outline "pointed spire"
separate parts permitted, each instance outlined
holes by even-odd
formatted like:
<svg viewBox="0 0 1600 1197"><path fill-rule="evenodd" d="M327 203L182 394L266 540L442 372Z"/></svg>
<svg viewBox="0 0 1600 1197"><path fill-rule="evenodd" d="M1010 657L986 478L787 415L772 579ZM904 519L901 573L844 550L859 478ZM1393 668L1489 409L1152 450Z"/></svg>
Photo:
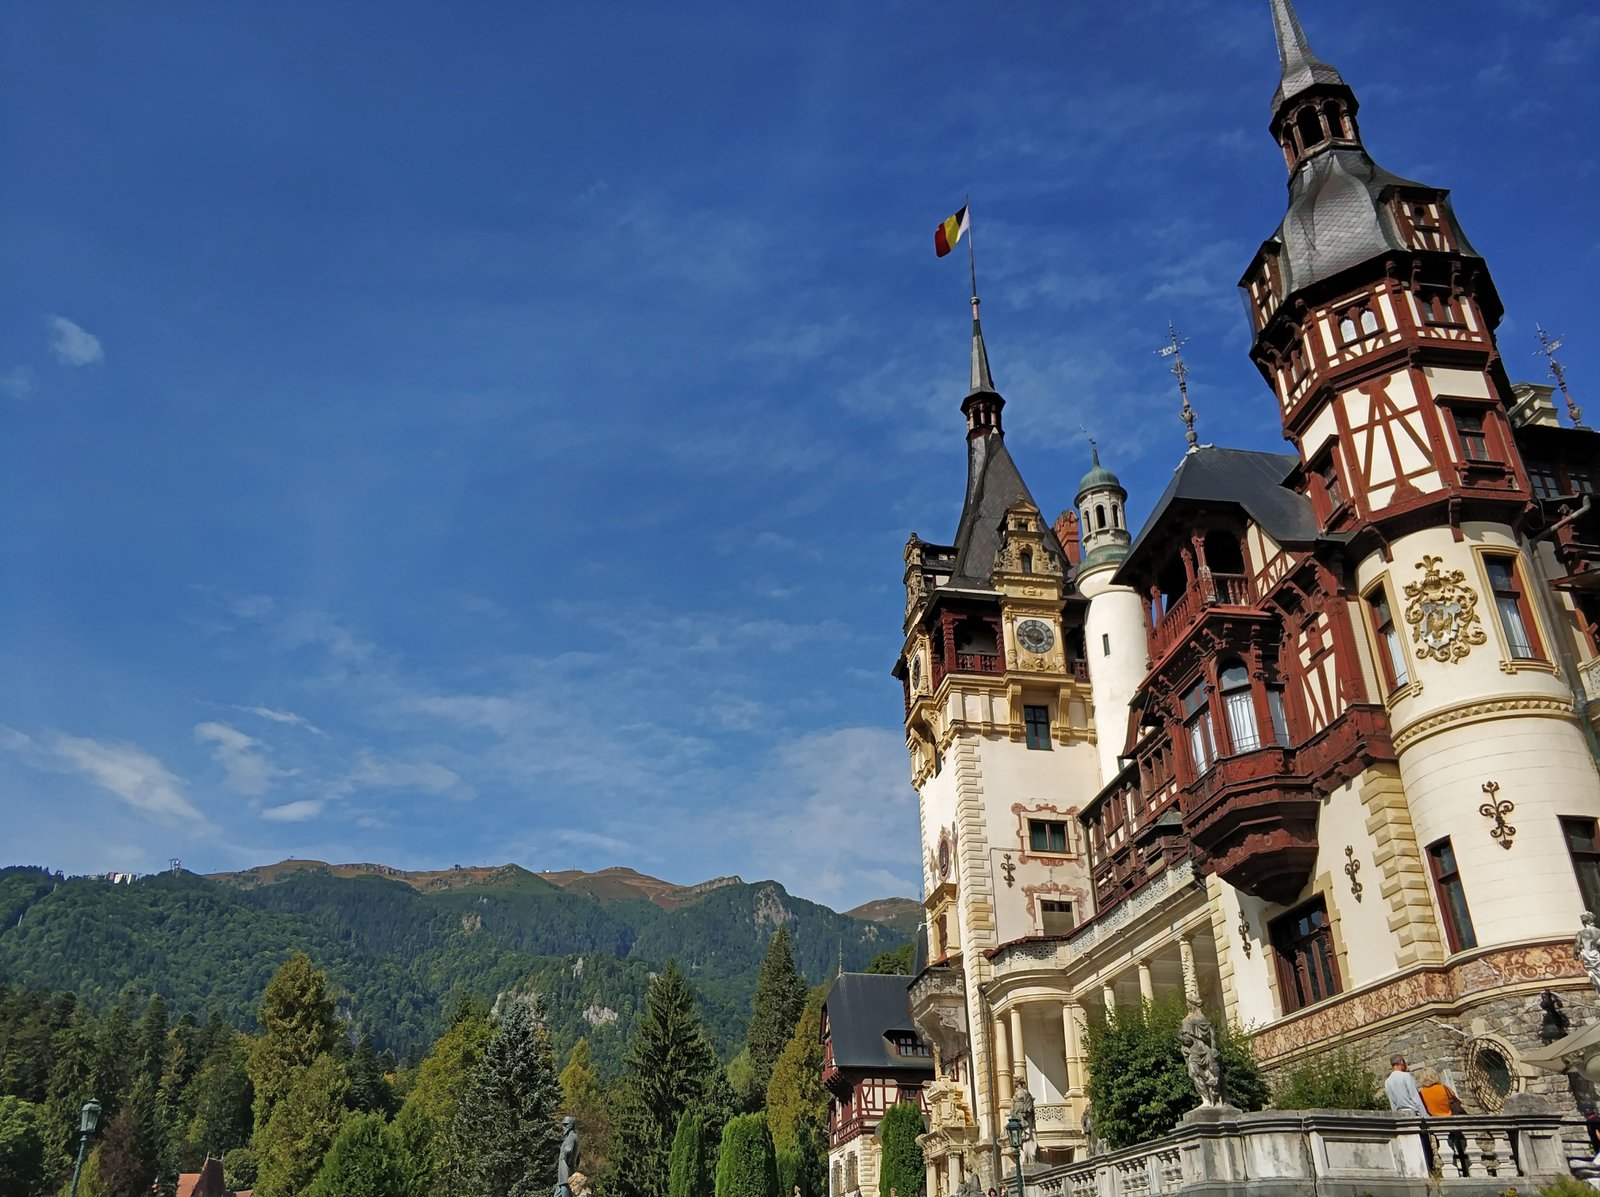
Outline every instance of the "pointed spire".
<svg viewBox="0 0 1600 1197"><path fill-rule="evenodd" d="M1188 338L1179 336L1173 324L1169 321L1169 343L1156 351L1157 356L1174 359L1170 371L1177 379L1182 401L1180 416L1186 427L1187 453L1194 453L1198 447L1198 440L1195 428L1196 413L1190 403L1187 390L1188 368L1181 355Z"/></svg>
<svg viewBox="0 0 1600 1197"><path fill-rule="evenodd" d="M1315 85L1324 83L1344 85L1344 81L1337 69L1318 58L1312 49L1291 0L1271 0L1272 13L1281 67L1281 80L1273 99L1274 112L1288 99Z"/></svg>
<svg viewBox="0 0 1600 1197"><path fill-rule="evenodd" d="M996 393L988 360L979 317L979 300L975 295L971 301L973 314L972 329L971 380L969 394L988 393Z"/></svg>

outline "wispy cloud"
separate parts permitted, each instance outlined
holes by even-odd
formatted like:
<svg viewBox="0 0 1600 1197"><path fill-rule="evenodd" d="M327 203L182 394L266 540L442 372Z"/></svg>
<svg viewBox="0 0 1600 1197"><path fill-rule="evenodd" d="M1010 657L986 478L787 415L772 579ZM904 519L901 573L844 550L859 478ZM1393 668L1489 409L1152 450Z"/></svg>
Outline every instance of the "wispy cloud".
<svg viewBox="0 0 1600 1197"><path fill-rule="evenodd" d="M19 401L28 398L33 389L33 379L31 371L24 367L16 367L0 373L0 393L11 399Z"/></svg>
<svg viewBox="0 0 1600 1197"><path fill-rule="evenodd" d="M303 822L316 818L323 811L323 803L316 800L297 800L282 805L264 808L260 812L261 818L271 821L288 823Z"/></svg>
<svg viewBox="0 0 1600 1197"><path fill-rule="evenodd" d="M258 797L268 792L278 780L291 774L271 764L267 758L264 745L258 740L225 723L212 721L196 724L193 734L197 742L208 747L214 760L223 768L229 788L245 796Z"/></svg>
<svg viewBox="0 0 1600 1197"><path fill-rule="evenodd" d="M297 727L319 736L326 736L326 732L316 726L303 716L291 711L261 706L235 706L234 709L274 723Z"/></svg>
<svg viewBox="0 0 1600 1197"><path fill-rule="evenodd" d="M57 732L44 741L48 750L62 767L86 777L133 809L167 823L189 823L204 827L207 821L185 795L183 782L166 768L158 758L132 744L96 740Z"/></svg>
<svg viewBox="0 0 1600 1197"><path fill-rule="evenodd" d="M100 339L67 317L52 315L45 320L50 334L50 351L57 361L69 367L79 367L97 363L103 360L104 352Z"/></svg>

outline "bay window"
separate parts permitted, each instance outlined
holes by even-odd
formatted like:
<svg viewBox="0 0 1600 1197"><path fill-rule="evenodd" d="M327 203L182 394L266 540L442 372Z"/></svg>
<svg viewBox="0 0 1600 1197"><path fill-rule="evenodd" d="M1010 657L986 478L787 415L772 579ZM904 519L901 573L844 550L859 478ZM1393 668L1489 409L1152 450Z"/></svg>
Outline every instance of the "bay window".
<svg viewBox="0 0 1600 1197"><path fill-rule="evenodd" d="M1200 681L1184 694L1181 702L1192 762L1197 776L1206 772L1214 762L1217 754L1210 719L1206 682Z"/></svg>
<svg viewBox="0 0 1600 1197"><path fill-rule="evenodd" d="M1220 690L1233 752L1238 753L1253 751L1261 746L1248 671L1242 663L1233 662L1224 666L1219 675Z"/></svg>

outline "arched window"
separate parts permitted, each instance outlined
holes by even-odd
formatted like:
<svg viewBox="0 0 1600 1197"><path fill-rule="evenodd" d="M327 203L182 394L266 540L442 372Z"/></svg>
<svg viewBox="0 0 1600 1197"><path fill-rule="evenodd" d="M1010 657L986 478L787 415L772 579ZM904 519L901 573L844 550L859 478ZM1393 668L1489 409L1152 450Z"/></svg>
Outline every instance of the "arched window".
<svg viewBox="0 0 1600 1197"><path fill-rule="evenodd" d="M1034 561L1033 554L1031 549L1022 549L1020 552L1020 566L1023 573L1032 573Z"/></svg>
<svg viewBox="0 0 1600 1197"><path fill-rule="evenodd" d="M1113 526L1119 528L1123 528L1123 521L1122 510L1119 503L1112 503L1112 512Z"/></svg>
<svg viewBox="0 0 1600 1197"><path fill-rule="evenodd" d="M1369 334L1378 331L1380 326L1377 314L1368 306L1363 309L1361 316L1361 329L1364 334Z"/></svg>
<svg viewBox="0 0 1600 1197"><path fill-rule="evenodd" d="M1308 105L1300 110L1296 117L1296 125L1300 138L1303 151L1307 151L1319 144L1325 139L1320 115L1314 106Z"/></svg>
<svg viewBox="0 0 1600 1197"><path fill-rule="evenodd" d="M1254 709L1248 671L1241 662L1233 661L1224 664L1219 673L1220 690L1234 753L1253 751L1262 747Z"/></svg>
<svg viewBox="0 0 1600 1197"><path fill-rule="evenodd" d="M1097 530L1102 530L1106 528L1106 511L1104 505L1096 505L1095 509L1095 525Z"/></svg>

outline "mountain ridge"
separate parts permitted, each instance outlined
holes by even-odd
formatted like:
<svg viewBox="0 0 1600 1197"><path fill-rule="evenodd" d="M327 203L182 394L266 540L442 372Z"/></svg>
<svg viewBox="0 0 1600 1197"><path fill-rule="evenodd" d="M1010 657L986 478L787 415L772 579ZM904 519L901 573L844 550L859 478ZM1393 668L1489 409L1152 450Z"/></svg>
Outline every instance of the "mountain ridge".
<svg viewBox="0 0 1600 1197"><path fill-rule="evenodd" d="M465 991L487 998L514 988L535 987L546 996L557 1050L586 1035L600 1067L614 1071L653 974L669 957L678 959L697 991L709 1031L720 1052L731 1056L742 1040L760 960L776 926L789 927L799 968L815 984L841 966L857 970L906 939L894 924L852 917L793 895L775 881L748 883L730 877L697 892L631 871L565 872L561 883L515 865L406 871L379 864L286 861L225 874L159 873L115 883L103 877L70 878L35 867L0 868L0 982L75 990L92 1009L107 1008L126 987L161 993L175 1009L217 1012L248 1030L267 979L290 952L303 949L330 977L353 1028L403 1056L424 1048L440 1030L449 1004ZM639 890L656 886L671 904L652 903Z"/></svg>

